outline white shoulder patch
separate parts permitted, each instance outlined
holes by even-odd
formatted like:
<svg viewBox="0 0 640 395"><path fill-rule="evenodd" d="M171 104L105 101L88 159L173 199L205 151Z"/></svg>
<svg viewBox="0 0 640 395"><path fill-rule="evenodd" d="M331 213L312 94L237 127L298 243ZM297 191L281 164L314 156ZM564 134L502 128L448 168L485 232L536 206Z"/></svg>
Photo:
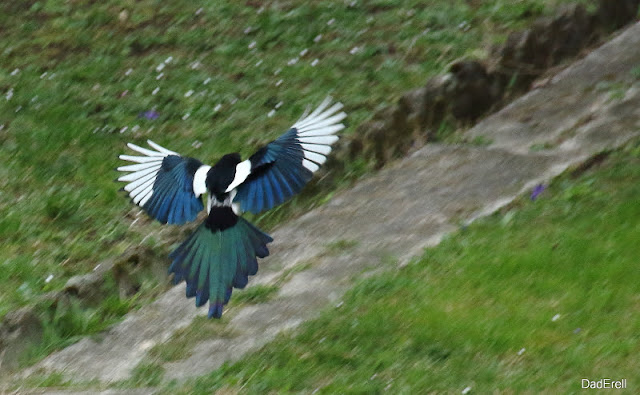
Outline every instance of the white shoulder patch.
<svg viewBox="0 0 640 395"><path fill-rule="evenodd" d="M230 183L225 192L229 192L231 191L244 182L251 172L251 163L248 159L236 165L235 175L234 179L231 184Z"/></svg>
<svg viewBox="0 0 640 395"><path fill-rule="evenodd" d="M206 184L206 180L207 174L211 166L203 165L198 168L194 175L193 184L193 190L196 197L198 197L206 192L207 192Z"/></svg>

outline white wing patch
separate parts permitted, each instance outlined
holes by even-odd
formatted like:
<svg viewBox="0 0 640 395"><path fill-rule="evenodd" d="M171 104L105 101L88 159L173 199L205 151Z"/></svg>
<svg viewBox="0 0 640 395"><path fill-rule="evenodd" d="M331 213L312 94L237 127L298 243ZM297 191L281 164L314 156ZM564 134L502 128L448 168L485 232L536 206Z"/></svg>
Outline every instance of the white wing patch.
<svg viewBox="0 0 640 395"><path fill-rule="evenodd" d="M199 169L195 172L193 180L193 190L196 197L198 197L203 194L207 192L206 183L206 178L207 174L211 167L207 165L203 165L198 168Z"/></svg>
<svg viewBox="0 0 640 395"><path fill-rule="evenodd" d="M225 191L226 193L231 191L244 182L251 172L251 160L246 160L239 163L236 167L234 179L229 185Z"/></svg>
<svg viewBox="0 0 640 395"><path fill-rule="evenodd" d="M300 143L304 153L303 166L312 172L317 171L322 164L326 161L326 157L331 151L331 145L336 142L339 138L334 134L346 127L340 122L346 117L346 112L339 112L344 106L340 103L336 103L327 109L331 103L331 97L327 97L314 111L307 115L303 115L292 127L297 129L297 138Z"/></svg>
<svg viewBox="0 0 640 395"><path fill-rule="evenodd" d="M150 140L147 140L148 145L156 150L156 151L140 147L131 143L126 144L129 148L146 156L119 155L120 159L136 163L132 165L121 166L116 169L119 171L130 173L118 178L118 181L129 182L124 188L129 194L135 204L142 206L153 196L153 187L164 158L169 155L179 155L179 154L162 147Z"/></svg>

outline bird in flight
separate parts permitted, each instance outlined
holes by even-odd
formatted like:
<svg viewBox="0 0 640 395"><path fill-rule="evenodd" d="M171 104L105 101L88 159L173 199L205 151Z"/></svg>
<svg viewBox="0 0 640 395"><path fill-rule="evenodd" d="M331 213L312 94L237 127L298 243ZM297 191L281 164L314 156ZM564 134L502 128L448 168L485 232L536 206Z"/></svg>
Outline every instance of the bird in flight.
<svg viewBox="0 0 640 395"><path fill-rule="evenodd" d="M284 202L300 191L324 162L331 151L331 145L338 140L336 133L345 127L341 122L346 116L340 103L331 104L329 96L310 114L307 110L287 132L261 148L243 162L238 152L224 155L212 166L204 164L197 159L183 156L148 140L149 149L130 143L126 145L142 156L120 155L120 159L135 163L116 168L127 173L117 179L127 183L122 189L127 192L133 202L162 224L183 224L194 220L203 208L202 195L207 194L207 216L192 234L169 255L172 260L168 273L174 273L173 284L186 281L186 297L195 297L195 306L200 307L209 301L208 317L220 318L234 288L245 288L249 275L255 275L259 269L257 259L270 255L267 246L274 239L240 216L243 212L260 213Z"/></svg>

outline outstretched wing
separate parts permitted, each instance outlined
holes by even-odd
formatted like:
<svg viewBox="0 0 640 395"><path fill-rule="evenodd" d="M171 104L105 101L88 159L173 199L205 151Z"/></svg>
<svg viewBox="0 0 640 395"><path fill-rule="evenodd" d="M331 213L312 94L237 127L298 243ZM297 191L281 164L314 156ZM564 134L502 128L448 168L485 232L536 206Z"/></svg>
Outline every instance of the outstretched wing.
<svg viewBox="0 0 640 395"><path fill-rule="evenodd" d="M199 169L198 179L208 170L209 166L205 166L198 160L181 156L177 153L162 147L148 139L147 144L156 151L128 143L128 147L144 156L119 155L120 159L136 163L135 164L118 167L116 170L129 173L118 178L118 181L128 182L123 189L128 193L134 203L140 206L151 216L164 224L181 224L194 220L203 207L200 195L203 191L194 191L194 178Z"/></svg>
<svg viewBox="0 0 640 395"><path fill-rule="evenodd" d="M237 193L233 201L239 203L242 211L249 211L256 214L280 204L302 190L312 176L326 160L326 156L331 152L331 145L338 140L336 133L345 127L341 122L347 115L343 112L339 112L343 106L340 102L329 107L332 98L328 97L310 114L304 114L289 130L274 141L261 148L245 162L250 171L241 184L237 185L230 185L228 191L237 187Z"/></svg>

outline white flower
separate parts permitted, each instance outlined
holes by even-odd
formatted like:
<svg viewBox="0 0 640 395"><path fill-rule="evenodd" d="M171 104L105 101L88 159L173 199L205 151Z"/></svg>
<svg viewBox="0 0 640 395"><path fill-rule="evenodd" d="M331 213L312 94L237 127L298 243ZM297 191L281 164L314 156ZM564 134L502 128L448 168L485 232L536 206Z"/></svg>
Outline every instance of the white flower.
<svg viewBox="0 0 640 395"><path fill-rule="evenodd" d="M13 76L17 75L20 71L20 69L18 68L14 69L10 74L12 76Z"/></svg>
<svg viewBox="0 0 640 395"><path fill-rule="evenodd" d="M160 88L158 87L157 87L152 91L152 95L155 95L159 92Z"/></svg>
<svg viewBox="0 0 640 395"><path fill-rule="evenodd" d="M354 55L355 54L361 49L357 46L356 46L354 47L350 50L350 54Z"/></svg>
<svg viewBox="0 0 640 395"><path fill-rule="evenodd" d="M44 283L48 283L52 281L51 280L55 277L51 274L49 274L44 281L46 282Z"/></svg>
<svg viewBox="0 0 640 395"><path fill-rule="evenodd" d="M276 112L276 111L277 110L273 109L266 115L270 118L274 116Z"/></svg>
<svg viewBox="0 0 640 395"><path fill-rule="evenodd" d="M130 68L125 72L125 76L129 76L133 71L133 70L134 69Z"/></svg>
<svg viewBox="0 0 640 395"><path fill-rule="evenodd" d="M283 104L283 102L281 101L275 105L275 109L276 109L280 108Z"/></svg>
<svg viewBox="0 0 640 395"><path fill-rule="evenodd" d="M257 44L256 41L252 41L248 46L249 49L253 49L256 45Z"/></svg>
<svg viewBox="0 0 640 395"><path fill-rule="evenodd" d="M552 320L551 318L552 322L554 322L558 320L561 316L560 314L555 314L552 318Z"/></svg>
<svg viewBox="0 0 640 395"><path fill-rule="evenodd" d="M184 97L188 97L187 98L191 96L194 92L193 90L191 90L187 91L184 95Z"/></svg>
<svg viewBox="0 0 640 395"><path fill-rule="evenodd" d="M212 78L208 77L203 81L203 85L207 85L211 80L211 79Z"/></svg>
<svg viewBox="0 0 640 395"><path fill-rule="evenodd" d="M214 112L217 112L221 109L222 105L221 104L217 104L214 108Z"/></svg>
<svg viewBox="0 0 640 395"><path fill-rule="evenodd" d="M318 64L319 60L320 59L315 58L317 59L315 59L311 62L311 66L314 67Z"/></svg>
<svg viewBox="0 0 640 395"><path fill-rule="evenodd" d="M14 93L13 88L10 88L7 92L5 98L6 96L6 100L8 101L13 97Z"/></svg>
<svg viewBox="0 0 640 395"><path fill-rule="evenodd" d="M308 49L306 48L304 49L300 52L300 55L301 57L304 56L308 53Z"/></svg>
<svg viewBox="0 0 640 395"><path fill-rule="evenodd" d="M522 347L524 348L522 348L518 351L517 355L520 356L526 351L526 348Z"/></svg>
<svg viewBox="0 0 640 395"><path fill-rule="evenodd" d="M128 126L124 126L119 132L120 134L124 133L127 129L128 131Z"/></svg>
<svg viewBox="0 0 640 395"><path fill-rule="evenodd" d="M161 73L156 76L156 80L160 80L164 75L165 74L161 72Z"/></svg>
<svg viewBox="0 0 640 395"><path fill-rule="evenodd" d="M190 113L188 111L184 116L183 114L182 120L186 120L187 119L190 117Z"/></svg>
<svg viewBox="0 0 640 395"><path fill-rule="evenodd" d="M467 387L465 387L462 391L461 393L464 395L470 392L471 391L471 387L469 386Z"/></svg>
<svg viewBox="0 0 640 395"><path fill-rule="evenodd" d="M283 81L281 78L280 80L276 82L275 86L277 87L281 85L283 82Z"/></svg>
<svg viewBox="0 0 640 395"><path fill-rule="evenodd" d="M318 34L313 40L315 43L319 42L322 38L322 34Z"/></svg>
<svg viewBox="0 0 640 395"><path fill-rule="evenodd" d="M163 62L166 64L170 63L173 59L173 58L174 57L170 56Z"/></svg>
<svg viewBox="0 0 640 395"><path fill-rule="evenodd" d="M160 72L164 69L166 65L165 63L163 63L159 64L156 68L156 71L159 72Z"/></svg>
<svg viewBox="0 0 640 395"><path fill-rule="evenodd" d="M335 24L335 18L330 19L327 23L328 26L329 24L329 26L333 24L334 22Z"/></svg>
<svg viewBox="0 0 640 395"><path fill-rule="evenodd" d="M297 58L290 59L287 64L288 65L290 66L296 64L298 62L299 58L295 57Z"/></svg>

